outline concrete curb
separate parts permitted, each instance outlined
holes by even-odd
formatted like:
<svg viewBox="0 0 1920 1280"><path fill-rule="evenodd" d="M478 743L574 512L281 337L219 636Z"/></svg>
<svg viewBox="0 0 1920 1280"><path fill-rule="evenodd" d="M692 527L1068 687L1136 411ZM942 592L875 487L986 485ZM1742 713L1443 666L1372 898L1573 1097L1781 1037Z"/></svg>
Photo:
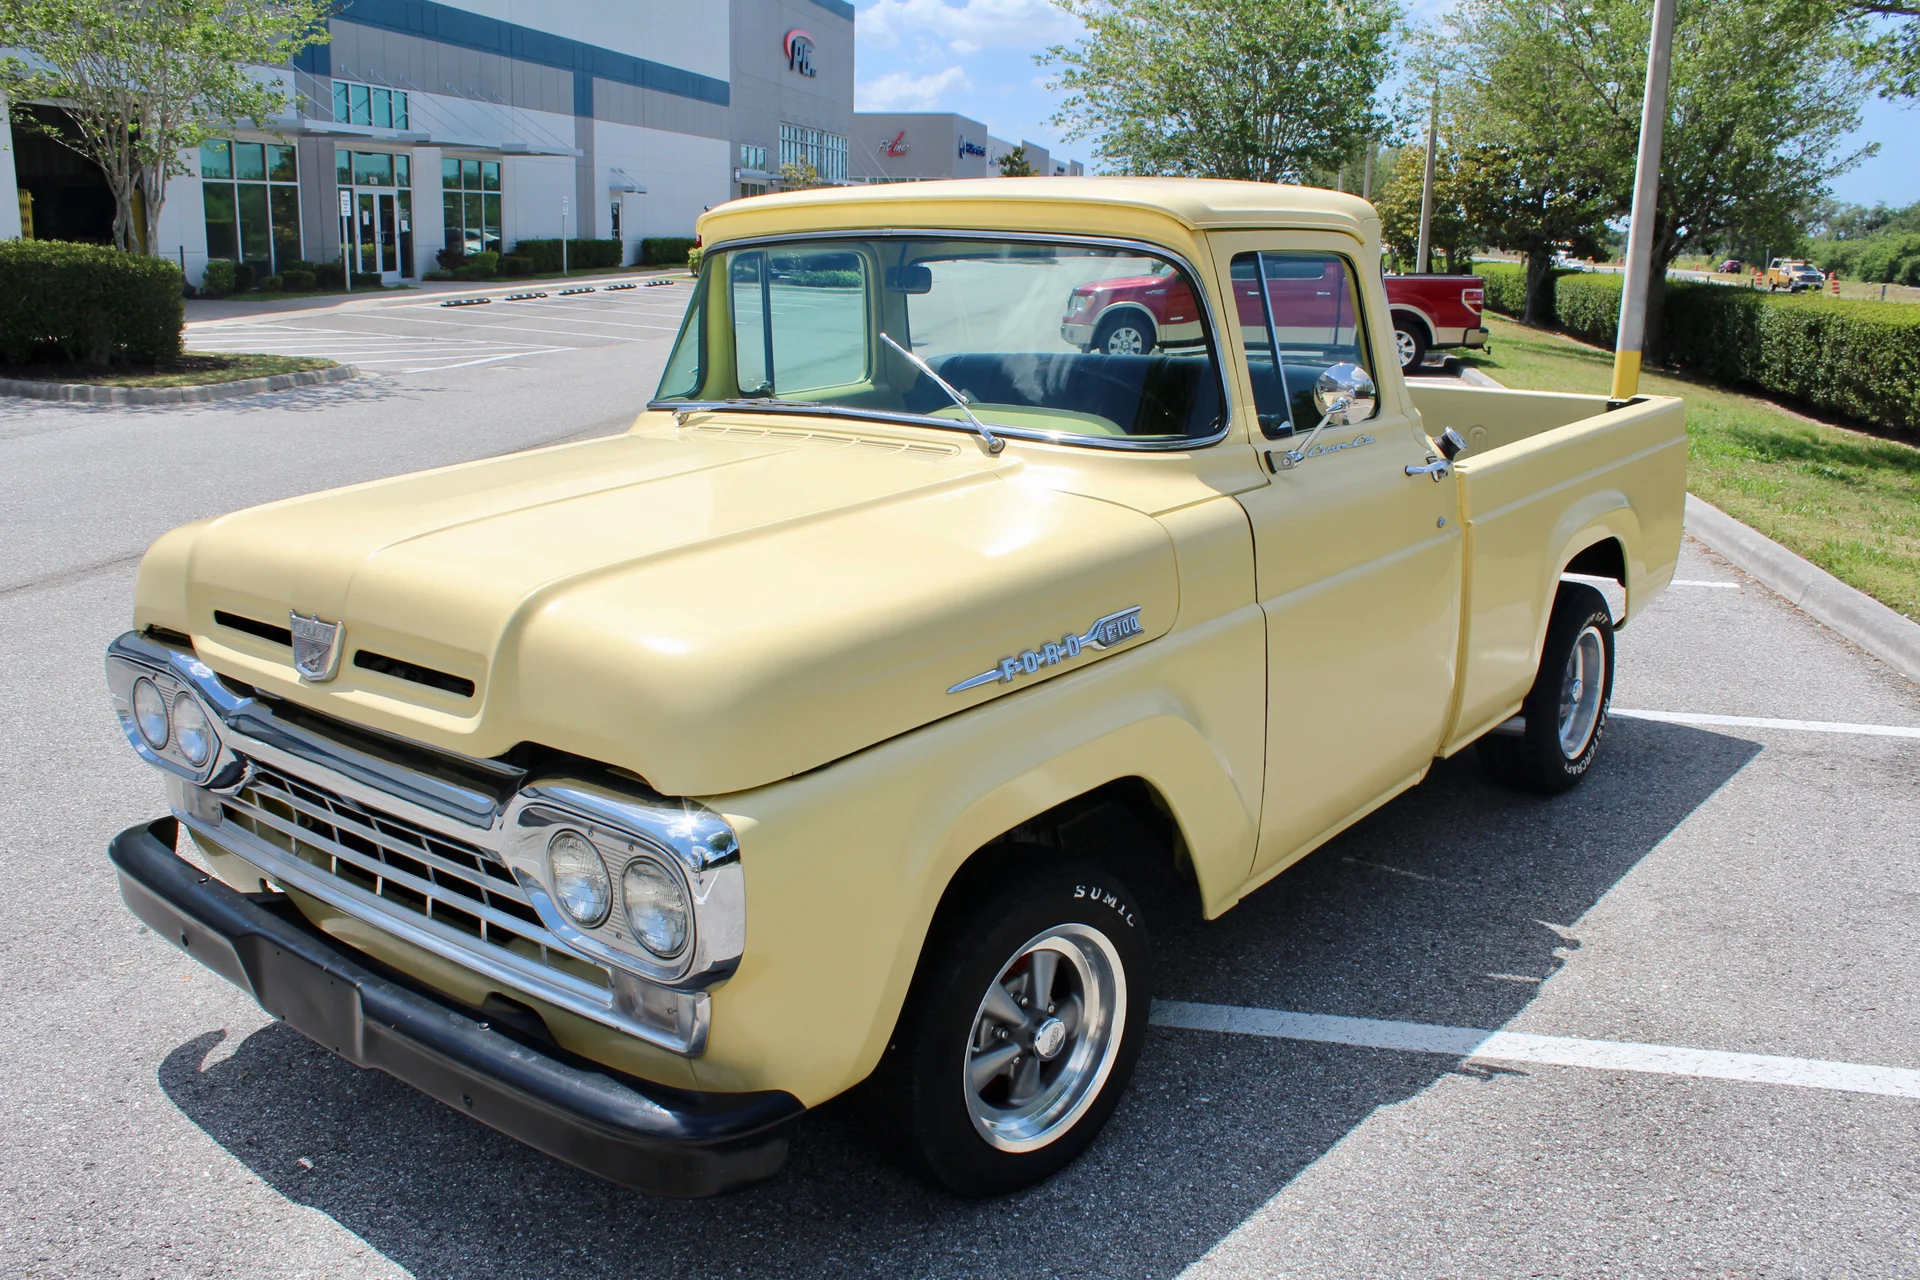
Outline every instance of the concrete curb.
<svg viewBox="0 0 1920 1280"><path fill-rule="evenodd" d="M1920 682L1920 625L1852 587L1689 492L1686 498L1684 524L1688 533L1805 612L1910 678Z"/></svg>
<svg viewBox="0 0 1920 1280"><path fill-rule="evenodd" d="M349 364L331 368L185 387L123 387L0 379L0 395L42 400L81 403L138 405L201 403L290 388L342 382L362 375L360 369Z"/></svg>

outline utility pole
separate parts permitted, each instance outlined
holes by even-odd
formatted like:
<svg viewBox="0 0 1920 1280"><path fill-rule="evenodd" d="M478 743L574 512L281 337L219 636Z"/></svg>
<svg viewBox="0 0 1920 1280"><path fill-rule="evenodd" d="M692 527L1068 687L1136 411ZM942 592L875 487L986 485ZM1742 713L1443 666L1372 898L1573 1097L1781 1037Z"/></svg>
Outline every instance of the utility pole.
<svg viewBox="0 0 1920 1280"><path fill-rule="evenodd" d="M1612 384L1612 400L1630 400L1637 392L1641 363L1653 245L1653 234L1665 120L1675 4L1673 0L1654 0L1648 63L1624 283Z"/></svg>
<svg viewBox="0 0 1920 1280"><path fill-rule="evenodd" d="M1416 262L1416 274L1430 273L1431 224L1437 149L1437 121L1439 86L1436 78L1431 104L1426 147L1425 165Z"/></svg>
<svg viewBox="0 0 1920 1280"><path fill-rule="evenodd" d="M1366 150L1363 169L1362 192L1363 199L1371 200L1371 189L1373 178L1376 149L1377 145L1374 140L1369 139Z"/></svg>

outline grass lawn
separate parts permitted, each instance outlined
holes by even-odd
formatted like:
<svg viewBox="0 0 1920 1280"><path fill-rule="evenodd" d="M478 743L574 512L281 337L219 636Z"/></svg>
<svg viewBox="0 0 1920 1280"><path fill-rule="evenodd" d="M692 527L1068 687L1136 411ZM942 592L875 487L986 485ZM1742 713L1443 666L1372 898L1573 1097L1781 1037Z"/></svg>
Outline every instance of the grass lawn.
<svg viewBox="0 0 1920 1280"><path fill-rule="evenodd" d="M1920 619L1920 447L1807 420L1766 400L1667 375L1643 373L1641 391L1685 397L1689 443L1688 490L1910 618ZM1492 353L1453 353L1507 386L1528 389L1607 394L1611 379L1612 354L1488 314Z"/></svg>
<svg viewBox="0 0 1920 1280"><path fill-rule="evenodd" d="M162 366L121 365L104 368L76 365L47 365L12 368L0 366L0 377L29 381L132 387L180 387L215 384L271 375L333 368L336 362L328 359L245 353L212 355L189 352Z"/></svg>

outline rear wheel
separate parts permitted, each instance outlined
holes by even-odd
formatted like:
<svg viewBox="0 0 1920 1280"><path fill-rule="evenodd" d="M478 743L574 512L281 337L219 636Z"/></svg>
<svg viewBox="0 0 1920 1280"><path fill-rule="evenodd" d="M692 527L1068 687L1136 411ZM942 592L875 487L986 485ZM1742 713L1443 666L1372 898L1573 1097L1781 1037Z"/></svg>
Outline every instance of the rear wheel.
<svg viewBox="0 0 1920 1280"><path fill-rule="evenodd" d="M1112 355L1142 355L1151 353L1157 343L1157 334L1153 323L1139 314L1130 311L1125 314L1108 318L1102 322L1096 332L1092 346L1092 351Z"/></svg>
<svg viewBox="0 0 1920 1280"><path fill-rule="evenodd" d="M1563 792L1580 783L1595 758L1605 728L1614 672L1614 641L1611 611L1602 593L1585 584L1563 583L1559 589L1535 682L1523 705L1524 732L1514 735L1495 733L1480 740L1478 750L1485 772L1498 783L1546 794Z"/></svg>
<svg viewBox="0 0 1920 1280"><path fill-rule="evenodd" d="M1018 856L1041 864L1008 862L992 888L972 895L970 906L943 912L923 957L912 995L875 1081L883 1123L881 1136L917 1175L963 1196L987 1196L1011 1191L1050 1175L1073 1160L1092 1142L1123 1094L1144 1038L1149 1002L1146 941L1134 901L1112 875L1089 863L1060 862L1051 850L1020 848Z"/></svg>
<svg viewBox="0 0 1920 1280"><path fill-rule="evenodd" d="M1424 361L1428 348L1428 336L1423 325L1418 321L1402 314L1394 314L1393 319L1395 341L1401 369L1405 373L1418 369Z"/></svg>

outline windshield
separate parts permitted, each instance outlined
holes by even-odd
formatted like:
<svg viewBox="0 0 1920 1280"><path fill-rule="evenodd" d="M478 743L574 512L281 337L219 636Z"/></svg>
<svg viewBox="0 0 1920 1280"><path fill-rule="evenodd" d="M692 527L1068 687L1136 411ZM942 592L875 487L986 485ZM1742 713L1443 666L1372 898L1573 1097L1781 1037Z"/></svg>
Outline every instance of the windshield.
<svg viewBox="0 0 1920 1280"><path fill-rule="evenodd" d="M1225 423L1220 374L1197 288L1177 264L1142 250L1057 242L888 236L799 240L710 252L654 403L662 407L729 403L732 408L773 413L835 412L973 431L969 415L994 432L1098 444L1173 445L1216 435ZM938 377L930 377L891 343L917 355ZM942 381L966 398L957 406Z"/></svg>

